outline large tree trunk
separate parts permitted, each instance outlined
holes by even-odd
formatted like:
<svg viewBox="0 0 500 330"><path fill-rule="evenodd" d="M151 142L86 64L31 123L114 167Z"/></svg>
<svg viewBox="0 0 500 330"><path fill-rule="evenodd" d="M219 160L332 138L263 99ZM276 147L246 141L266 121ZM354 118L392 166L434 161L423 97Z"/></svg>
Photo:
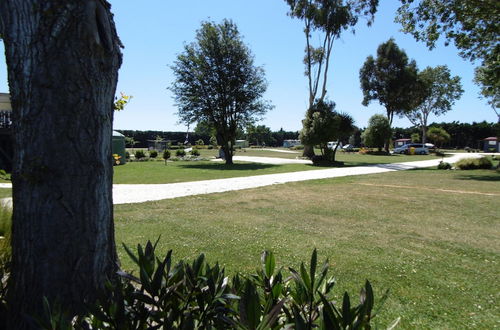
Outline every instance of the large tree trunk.
<svg viewBox="0 0 500 330"><path fill-rule="evenodd" d="M314 149L314 147L310 145L304 145L304 147L302 157L313 158L311 157L315 156Z"/></svg>
<svg viewBox="0 0 500 330"><path fill-rule="evenodd" d="M230 142L226 141L224 141L224 143L222 147L224 151L225 157L225 161L226 165L232 165L233 163L233 150L232 145Z"/></svg>
<svg viewBox="0 0 500 330"><path fill-rule="evenodd" d="M23 315L37 315L41 312L43 296L53 303L57 301L72 314L81 311L84 300L92 301L106 279L114 277L117 267L113 222L111 142L113 114L113 102L121 58L120 45L108 3L104 0L55 0L49 1L27 0L2 0L0 4L13 114L14 147L12 257L12 272L9 282L10 328L20 329L29 328Z"/></svg>

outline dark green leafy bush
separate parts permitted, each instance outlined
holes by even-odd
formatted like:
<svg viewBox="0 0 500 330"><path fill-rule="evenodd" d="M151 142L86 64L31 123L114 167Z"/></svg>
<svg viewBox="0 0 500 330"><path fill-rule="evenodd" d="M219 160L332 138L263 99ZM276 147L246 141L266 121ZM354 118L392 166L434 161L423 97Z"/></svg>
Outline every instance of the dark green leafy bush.
<svg viewBox="0 0 500 330"><path fill-rule="evenodd" d="M442 161L441 160L437 167L437 169L442 170L447 170L452 169L452 165L449 163Z"/></svg>
<svg viewBox="0 0 500 330"><path fill-rule="evenodd" d="M336 281L328 275L329 265L328 260L319 266L315 249L312 254L309 266L301 263L298 269L288 268L289 275L285 276L283 267L277 269L274 255L270 252L264 252L261 257L261 266L254 275L247 276L237 275L230 281L218 263L210 267L203 254L190 263L182 261L174 264L170 250L164 258L159 258L155 252L158 241L154 244L148 241L145 247L138 245L135 253L125 246L126 252L139 269L138 276L119 271L119 280L108 284L96 303L88 306L86 315L75 317L71 323L61 316L64 312L57 308L44 308L49 314L41 317L40 327L47 329L68 329L72 328L97 329L314 329L370 329L372 321L387 297L387 291L378 304L378 309L374 310L375 300L372 288L367 280L361 291L358 304L353 304L348 293L344 293L341 305L333 301L332 292ZM388 328L393 328L399 320Z"/></svg>
<svg viewBox="0 0 500 330"><path fill-rule="evenodd" d="M226 276L224 270L217 264L213 267L208 266L202 254L192 264L180 262L173 267L171 250L163 260L155 256L156 244L148 243L144 250L139 244L136 255L126 247L127 253L140 268L139 279L127 274L122 274L121 286L125 289L125 294L114 294L129 300L117 303L112 302L97 315L111 313L102 322L120 322L116 325L121 328L130 322L127 318L121 322L117 315L140 315L139 320L134 320L134 324L148 326L156 325L169 326L176 328L199 328L276 329L290 327L308 329L319 327L324 329L343 328L367 328L375 315L373 311L374 299L371 286L368 281L362 290L359 305L351 306L349 295L345 292L342 306L336 306L332 301L330 295L335 283L332 277L328 277L328 260L318 270L317 253L313 251L308 272L303 262L298 270L289 267L291 275L287 280L282 274L283 269L276 269L276 263L272 252L263 252L261 260L261 267L256 274L248 277L235 276L231 285ZM123 306L123 312L117 312L118 306ZM134 306L132 311L126 311L127 306ZM130 288L132 280L138 287Z"/></svg>
<svg viewBox="0 0 500 330"><path fill-rule="evenodd" d="M149 157L154 159L155 158L158 156L158 152L155 150L151 150L149 153Z"/></svg>
<svg viewBox="0 0 500 330"><path fill-rule="evenodd" d="M138 161L139 160L146 157L144 151L140 150L136 150L138 151L135 151L135 157Z"/></svg>
<svg viewBox="0 0 500 330"><path fill-rule="evenodd" d="M162 157L164 159L165 163L165 165L167 164L167 160L171 157L171 154L169 150L164 150Z"/></svg>
<svg viewBox="0 0 500 330"><path fill-rule="evenodd" d="M484 169L491 169L493 165L491 160L489 158L485 157L482 157L478 158L466 158L462 159L455 163L455 167L462 170Z"/></svg>
<svg viewBox="0 0 500 330"><path fill-rule="evenodd" d="M192 156L200 156L200 153L198 149L194 148L193 148L190 153L191 153Z"/></svg>
<svg viewBox="0 0 500 330"><path fill-rule="evenodd" d="M125 157L127 160L130 159L130 154L127 150L125 153Z"/></svg>
<svg viewBox="0 0 500 330"><path fill-rule="evenodd" d="M184 157L186 155L186 151L185 153L184 149L178 149L176 152L176 156L179 157Z"/></svg>

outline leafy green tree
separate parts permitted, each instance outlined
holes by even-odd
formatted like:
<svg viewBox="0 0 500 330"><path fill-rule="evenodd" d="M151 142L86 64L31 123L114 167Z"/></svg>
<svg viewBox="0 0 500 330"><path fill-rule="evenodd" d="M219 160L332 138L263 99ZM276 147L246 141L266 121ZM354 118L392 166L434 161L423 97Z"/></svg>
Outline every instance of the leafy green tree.
<svg viewBox="0 0 500 330"><path fill-rule="evenodd" d="M416 143L420 142L420 134L418 133L415 133L411 134L411 141L412 143Z"/></svg>
<svg viewBox="0 0 500 330"><path fill-rule="evenodd" d="M167 161L171 156L171 155L170 151L165 149L163 152L162 157L164 159L165 165L167 165Z"/></svg>
<svg viewBox="0 0 500 330"><path fill-rule="evenodd" d="M196 35L196 41L184 46L184 52L180 54L172 67L175 79L170 88L174 94L174 98L179 109L178 116L185 122L206 121L212 124L217 133L217 139L225 153L226 164L232 164L233 148L238 129L259 118L271 108L270 104L262 99L267 87L263 69L254 65L250 49L242 42L241 37L236 25L228 20L223 20L222 23L204 22Z"/></svg>
<svg viewBox="0 0 500 330"><path fill-rule="evenodd" d="M140 143L133 138L134 137L129 137L125 136L125 144L128 146L132 148L138 143Z"/></svg>
<svg viewBox="0 0 500 330"><path fill-rule="evenodd" d="M500 44L492 54L486 56L483 61L482 65L476 68L475 73L475 82L481 86L481 94L488 102L490 104L497 115L499 124L500 122L500 113L495 109L500 108Z"/></svg>
<svg viewBox="0 0 500 330"><path fill-rule="evenodd" d="M209 121L201 120L202 121L198 121L196 127L195 125L194 133L200 135L205 136L209 136L209 137L216 134L216 131L214 127Z"/></svg>
<svg viewBox="0 0 500 330"><path fill-rule="evenodd" d="M415 61L409 61L405 51L399 48L392 38L380 45L377 50L377 57L368 56L363 66L360 70L360 79L361 87L364 97L362 103L365 107L373 100L378 100L380 104L386 108L387 118L391 125L395 114L402 116L406 112L411 110L418 104L421 97L419 93L422 91L422 87L418 85L417 74L417 67Z"/></svg>
<svg viewBox="0 0 500 330"><path fill-rule="evenodd" d="M362 135L362 139L364 144L369 147L376 147L380 152L383 147L392 136L392 131L391 126L388 119L385 116L378 114L372 116L369 120L369 124L367 128Z"/></svg>
<svg viewBox="0 0 500 330"><path fill-rule="evenodd" d="M451 139L450 134L440 127L431 127L427 132L427 136L436 146L440 147L445 143Z"/></svg>
<svg viewBox="0 0 500 330"><path fill-rule="evenodd" d="M463 92L459 76L452 77L447 66L438 66L434 68L428 67L418 74L418 79L420 80L423 90L421 103L414 109L406 113L407 118L416 126L420 127L422 131L422 143L426 143L426 134L429 115L433 114L437 116L442 115L451 110L456 100L460 98Z"/></svg>
<svg viewBox="0 0 500 330"><path fill-rule="evenodd" d="M217 147L218 143L217 145L217 140L215 136L211 136L210 139L209 143L211 143L209 144L215 147Z"/></svg>
<svg viewBox="0 0 500 330"><path fill-rule="evenodd" d="M289 16L299 19L304 22L304 32L306 39L305 55L304 59L305 69L305 74L308 78L309 100L308 109L312 109L315 103L324 101L327 93L327 82L330 59L333 47L334 41L339 38L343 31L354 28L358 21L360 16L366 17L369 25L371 24L378 5L378 0L285 0L290 8ZM311 145L304 144L304 157L310 157L314 156L314 151ZM319 40L319 44L315 47L312 40ZM309 117L313 114L308 111L305 118Z"/></svg>
<svg viewBox="0 0 500 330"><path fill-rule="evenodd" d="M270 128L264 125L248 125L246 131L246 136L250 144L261 145L265 145L269 146L274 144L274 139L272 135L272 132Z"/></svg>
<svg viewBox="0 0 500 330"><path fill-rule="evenodd" d="M429 48L433 49L440 37L444 37L446 46L452 41L459 51L460 56L473 62L481 61L479 66L476 70L476 81L481 87L481 94L488 99L494 109L500 107L500 45L499 40L500 2L493 0L448 0L444 1L424 0L400 0L402 4L398 11L397 21L401 23L405 32L412 34L416 40L425 42Z"/></svg>
<svg viewBox="0 0 500 330"><path fill-rule="evenodd" d="M122 91L120 94L120 97L115 97L114 108L115 111L120 111L124 110L133 97L134 96L124 94Z"/></svg>
<svg viewBox="0 0 500 330"><path fill-rule="evenodd" d="M307 110L312 114L303 121L303 128L300 134L300 138L302 142L311 145L319 145L323 155L325 157L330 161L334 162L338 144L333 150L329 149L327 145L329 141L335 141L343 139L347 139L354 130L353 120L352 117L347 114L341 113L335 111L335 103L321 101L314 104L312 109Z"/></svg>

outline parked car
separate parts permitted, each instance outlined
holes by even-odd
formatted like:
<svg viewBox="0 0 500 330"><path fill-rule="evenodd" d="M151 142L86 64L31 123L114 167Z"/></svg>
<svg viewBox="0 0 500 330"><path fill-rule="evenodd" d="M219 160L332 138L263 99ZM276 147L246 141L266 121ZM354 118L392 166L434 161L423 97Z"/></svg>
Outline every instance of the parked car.
<svg viewBox="0 0 500 330"><path fill-rule="evenodd" d="M337 144L338 142L331 141L327 143L327 148L332 149L332 150L336 148L337 146Z"/></svg>
<svg viewBox="0 0 500 330"><path fill-rule="evenodd" d="M354 148L354 146L350 144L347 144L341 148L344 150L347 151L352 151Z"/></svg>
<svg viewBox="0 0 500 330"><path fill-rule="evenodd" d="M429 149L430 150L435 150L436 148L436 146L434 144L430 143L425 143L425 147Z"/></svg>
<svg viewBox="0 0 500 330"><path fill-rule="evenodd" d="M414 153L417 154L423 155L425 154L429 154L429 149L425 146L422 144L418 144L413 143L409 144L406 144L400 147L396 148L392 151L396 154L409 154L410 152L410 148L414 148Z"/></svg>

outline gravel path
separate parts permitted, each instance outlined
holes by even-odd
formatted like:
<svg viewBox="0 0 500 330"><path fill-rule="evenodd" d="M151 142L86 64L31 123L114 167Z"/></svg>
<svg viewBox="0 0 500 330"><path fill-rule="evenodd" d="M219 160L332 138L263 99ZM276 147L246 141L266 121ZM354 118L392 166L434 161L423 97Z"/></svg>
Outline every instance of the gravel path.
<svg viewBox="0 0 500 330"><path fill-rule="evenodd" d="M381 173L437 166L441 159L434 159L432 160L418 161L412 162L353 167L320 169L315 170L254 176L189 182L165 184L117 184L113 185L113 194L114 204L139 203L149 201L168 199L187 196L222 192L254 188L283 183L348 176ZM275 160L278 158L238 156L244 161L273 162L273 164L281 164L274 161L294 161L289 159ZM480 157L480 154L467 154L461 153L445 159L448 163L453 163L462 158ZM10 188L11 184L0 184L1 188Z"/></svg>
<svg viewBox="0 0 500 330"><path fill-rule="evenodd" d="M166 184L134 184L115 184L113 187L113 196L115 204L137 203L188 196L254 188L283 183L357 175L381 173L437 166L441 159L434 159L422 161L364 166L340 168L333 168L305 171L275 174L201 181ZM446 158L447 162L453 163L462 158L479 157L479 154L465 154L455 154L451 157ZM245 157L247 162L250 158L267 158L265 157L250 157L240 156Z"/></svg>
<svg viewBox="0 0 500 330"><path fill-rule="evenodd" d="M312 160L302 159L292 159L272 157L247 156L233 156L233 161L254 162L256 163L271 164L277 165L282 164L312 164ZM217 159L212 159L212 161L219 162L224 162L219 158Z"/></svg>

